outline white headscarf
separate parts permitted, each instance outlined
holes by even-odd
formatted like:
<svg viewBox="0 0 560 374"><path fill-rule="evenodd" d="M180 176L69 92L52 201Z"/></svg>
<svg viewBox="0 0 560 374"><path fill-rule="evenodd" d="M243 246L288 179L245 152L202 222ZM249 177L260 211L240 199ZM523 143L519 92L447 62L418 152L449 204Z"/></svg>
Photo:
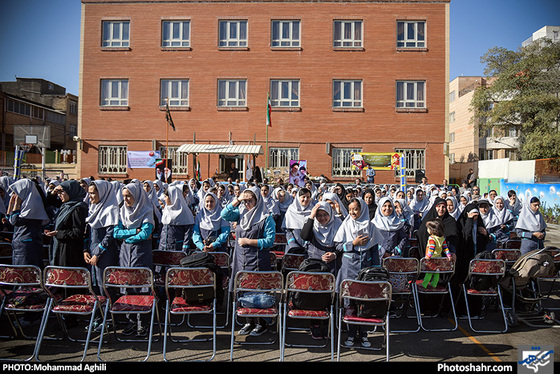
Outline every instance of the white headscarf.
<svg viewBox="0 0 560 374"><path fill-rule="evenodd" d="M390 197L382 197L379 201L375 215L372 222L377 229L383 231L396 231L400 229L404 226L404 221L400 219L395 210L394 205ZM392 214L386 217L382 212L382 207L386 202L390 203L393 209Z"/></svg>
<svg viewBox="0 0 560 374"><path fill-rule="evenodd" d="M547 228L544 218L540 211L534 212L531 208L531 201L534 199L541 201L536 197L527 197L524 202L520 213L517 221L516 228L517 228L533 232L541 231Z"/></svg>
<svg viewBox="0 0 560 374"><path fill-rule="evenodd" d="M413 198L410 204L410 206L414 213L423 213L427 211L429 207L430 203L429 199L421 188L417 188L414 193ZM423 192L423 196L422 200L418 200L417 198L417 194L418 190Z"/></svg>
<svg viewBox="0 0 560 374"><path fill-rule="evenodd" d="M132 194L134 201L132 207L128 207L125 203L120 209L120 220L125 227L129 229L138 229L145 223L155 224L154 217L154 211L152 202L148 199L148 195L140 183L133 182L124 186L122 190L127 189Z"/></svg>
<svg viewBox="0 0 560 374"><path fill-rule="evenodd" d="M99 197L99 202L95 204L91 203L89 206L89 213L86 221L91 227L93 229L104 227L114 226L118 224L119 216L119 211L116 190L116 186L110 182L103 180L95 180L92 184L96 186Z"/></svg>
<svg viewBox="0 0 560 374"><path fill-rule="evenodd" d="M155 213L158 220L161 220L161 213L157 192L155 189L154 184L151 180L146 180L141 184L147 184L150 186L150 190L147 194L149 201L151 201Z"/></svg>
<svg viewBox="0 0 560 374"><path fill-rule="evenodd" d="M36 186L34 182L28 179L20 179L9 186L9 190L16 194L22 201L21 208L19 216L22 218L40 220L45 224L49 222L49 218L44 207L43 201L37 186Z"/></svg>
<svg viewBox="0 0 560 374"><path fill-rule="evenodd" d="M318 209L326 212L329 216L329 221L325 225L321 225L317 219L317 218L314 219L313 230L315 238L317 241L326 247L330 247L334 246L334 239L336 234L342 223L341 218L336 217L335 213L330 204L326 202L319 202L320 207Z"/></svg>
<svg viewBox="0 0 560 374"><path fill-rule="evenodd" d="M281 187L276 187L272 192L272 198L277 201L277 205L281 213L285 213L293 201L293 196L292 198L291 194L286 191L284 191ZM278 194L281 190L285 192L285 196L283 201L281 203L278 197Z"/></svg>
<svg viewBox="0 0 560 374"><path fill-rule="evenodd" d="M204 198L203 202L202 207L199 211L196 216L196 224L202 229L210 231L216 231L221 230L222 227L229 226L229 222L228 222L221 217L222 206L219 204L219 200L214 193L207 193ZM208 210L205 206L204 202L208 196L212 197L215 201L215 205L212 210Z"/></svg>
<svg viewBox="0 0 560 374"><path fill-rule="evenodd" d="M327 192L322 195L321 200L324 201L330 200L331 201L338 203L339 206L341 211L342 217L346 217L348 213L347 209L346 208L340 198L336 193L332 192Z"/></svg>
<svg viewBox="0 0 560 374"><path fill-rule="evenodd" d="M452 212L451 213L448 209L448 212L451 216L457 220L459 217L462 211L459 206L459 204L455 196L450 195L445 199L448 200L452 201L454 208Z"/></svg>
<svg viewBox="0 0 560 374"><path fill-rule="evenodd" d="M259 188L253 186L243 191L251 191L256 198L256 203L254 207L250 210L244 209L240 209L240 217L239 222L240 228L246 231L250 229L254 225L259 223L268 217L267 210L260 192Z"/></svg>
<svg viewBox="0 0 560 374"><path fill-rule="evenodd" d="M302 190L299 190L297 195L294 199L292 203L288 208L286 212L285 217L283 224L283 228L290 229L302 229L305 223L311 212L312 208L311 201L305 208L301 203L299 199L300 194Z"/></svg>
<svg viewBox="0 0 560 374"><path fill-rule="evenodd" d="M360 206L360 216L355 220L350 214L345 218L335 236L335 242L342 243L352 241L360 235L364 235L369 237L369 241L363 246L354 246L354 249L359 251L368 249L376 242L375 227L369 218L369 211L367 205L363 199L359 198L356 198L352 201L357 200Z"/></svg>
<svg viewBox="0 0 560 374"><path fill-rule="evenodd" d="M190 225L194 225L194 217L183 195L183 189L182 185L173 185L168 187L167 191L171 204L165 206L162 212L162 224L179 226Z"/></svg>
<svg viewBox="0 0 560 374"><path fill-rule="evenodd" d="M486 199L480 199L478 202L478 206L480 207L481 204L487 204L489 207L488 213L484 214L483 214L479 207L480 214L481 217L484 223L484 225L486 229L490 229L498 226L502 224L501 223L498 218L494 213L494 211L492 205L490 201Z"/></svg>
<svg viewBox="0 0 560 374"><path fill-rule="evenodd" d="M507 200L502 196L496 196L494 199L494 203L492 207L492 209L497 217L500 223L501 224L505 224L510 221L514 218L513 213L507 209ZM501 210L496 207L496 201L498 200L502 200L504 206Z"/></svg>

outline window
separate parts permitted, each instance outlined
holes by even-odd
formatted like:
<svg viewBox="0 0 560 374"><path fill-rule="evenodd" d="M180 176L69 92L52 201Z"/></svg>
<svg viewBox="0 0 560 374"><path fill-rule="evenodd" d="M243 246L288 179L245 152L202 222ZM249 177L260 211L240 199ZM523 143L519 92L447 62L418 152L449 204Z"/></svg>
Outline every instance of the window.
<svg viewBox="0 0 560 374"><path fill-rule="evenodd" d="M32 109L31 105L18 101L10 99L6 100L7 111L23 115L30 116L31 114Z"/></svg>
<svg viewBox="0 0 560 374"><path fill-rule="evenodd" d="M451 93L450 91L449 98L449 102L454 102L456 97L456 91L452 91Z"/></svg>
<svg viewBox="0 0 560 374"><path fill-rule="evenodd" d="M362 108L362 80L334 80L333 83L333 108Z"/></svg>
<svg viewBox="0 0 560 374"><path fill-rule="evenodd" d="M396 96L396 108L425 108L425 81L397 81Z"/></svg>
<svg viewBox="0 0 560 374"><path fill-rule="evenodd" d="M167 103L167 100L169 100L169 107L189 107L189 80L161 80L161 98L160 105L164 107Z"/></svg>
<svg viewBox="0 0 560 374"><path fill-rule="evenodd" d="M218 80L218 107L247 107L246 94L246 87L247 83L246 80Z"/></svg>
<svg viewBox="0 0 560 374"><path fill-rule="evenodd" d="M99 146L99 174L125 174L127 171L127 146Z"/></svg>
<svg viewBox="0 0 560 374"><path fill-rule="evenodd" d="M247 26L247 20L225 20L219 22L219 47L248 47Z"/></svg>
<svg viewBox="0 0 560 374"><path fill-rule="evenodd" d="M272 20L271 45L273 47L301 47L300 34L300 20Z"/></svg>
<svg viewBox="0 0 560 374"><path fill-rule="evenodd" d="M425 170L425 149L395 149L395 152L402 154L405 159L406 164L406 177L415 177L417 170ZM400 171L396 169L395 174L396 177L400 176Z"/></svg>
<svg viewBox="0 0 560 374"><path fill-rule="evenodd" d="M455 132L451 132L449 135L449 143L453 143L455 140Z"/></svg>
<svg viewBox="0 0 560 374"><path fill-rule="evenodd" d="M169 157L172 161L171 160L172 168L172 173L175 175L184 175L188 174L188 153L182 152L176 152L179 147L175 146L169 146L168 149L169 153ZM162 146L160 149L160 154L163 159L166 159L166 148Z"/></svg>
<svg viewBox="0 0 560 374"><path fill-rule="evenodd" d="M128 106L128 80L125 79L121 80L101 80L101 106Z"/></svg>
<svg viewBox="0 0 560 374"><path fill-rule="evenodd" d="M271 94L270 92L271 106L274 107L300 107L299 98L299 80L271 80Z"/></svg>
<svg viewBox="0 0 560 374"><path fill-rule="evenodd" d="M269 166L272 168L289 168L290 160L299 160L299 148L281 148L271 147L269 151Z"/></svg>
<svg viewBox="0 0 560 374"><path fill-rule="evenodd" d="M397 48L425 48L426 44L425 21L397 21Z"/></svg>
<svg viewBox="0 0 560 374"><path fill-rule="evenodd" d="M451 163L455 163L455 153L451 153L449 156L449 162Z"/></svg>
<svg viewBox="0 0 560 374"><path fill-rule="evenodd" d="M129 33L130 21L103 21L102 28L103 35L102 36L102 47L108 47L121 48L130 46L130 38Z"/></svg>
<svg viewBox="0 0 560 374"><path fill-rule="evenodd" d="M162 47L190 47L190 21L162 21Z"/></svg>
<svg viewBox="0 0 560 374"><path fill-rule="evenodd" d="M449 123L451 123L455 122L455 114L456 112L454 111L450 113L449 116Z"/></svg>
<svg viewBox="0 0 560 374"><path fill-rule="evenodd" d="M333 148L332 161L332 177L353 177L361 175L361 170L352 170L352 163L351 158L352 154L357 153L363 151L358 148Z"/></svg>
<svg viewBox="0 0 560 374"><path fill-rule="evenodd" d="M362 21L348 20L349 21L341 20L334 20L334 28L333 47L361 48L363 46L362 35Z"/></svg>

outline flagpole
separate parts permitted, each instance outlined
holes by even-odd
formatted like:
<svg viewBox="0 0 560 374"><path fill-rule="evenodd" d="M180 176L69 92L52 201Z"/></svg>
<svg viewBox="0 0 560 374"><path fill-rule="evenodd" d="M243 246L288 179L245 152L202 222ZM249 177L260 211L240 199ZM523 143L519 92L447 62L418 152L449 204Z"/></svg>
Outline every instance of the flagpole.
<svg viewBox="0 0 560 374"><path fill-rule="evenodd" d="M267 112L266 131L266 146L265 165L265 174L268 173L268 167L269 159L268 161L269 156L268 143L268 129L270 125L270 112L269 114L270 108L269 109L270 101L270 95L271 94L267 93Z"/></svg>
<svg viewBox="0 0 560 374"><path fill-rule="evenodd" d="M168 150L169 148L168 144L169 138L169 123L166 123L166 143L165 162L165 168L168 168L168 160L169 154ZM166 109L169 110L169 99L167 96L166 101Z"/></svg>

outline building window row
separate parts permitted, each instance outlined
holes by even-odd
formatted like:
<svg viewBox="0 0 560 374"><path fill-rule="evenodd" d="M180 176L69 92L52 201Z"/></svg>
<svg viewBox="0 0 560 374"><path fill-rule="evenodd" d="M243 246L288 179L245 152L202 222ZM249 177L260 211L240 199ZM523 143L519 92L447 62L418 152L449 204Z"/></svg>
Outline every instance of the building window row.
<svg viewBox="0 0 560 374"><path fill-rule="evenodd" d="M332 108L337 109L352 108L356 109L363 108L363 80L333 80L332 87ZM270 84L270 91L271 107L276 108L300 108L300 79L271 79ZM232 107L247 108L247 79L218 79L217 84L217 106L225 108ZM395 105L397 109L426 109L426 81L396 81L396 100ZM163 79L160 83L160 106L169 105L170 108L189 108L190 86L188 79ZM101 107L129 107L129 84L128 79L102 79L100 103Z"/></svg>
<svg viewBox="0 0 560 374"><path fill-rule="evenodd" d="M333 20L333 47L355 49L364 47L364 20ZM271 20L270 37L271 48L300 48L302 44L301 20ZM249 21L245 19L237 19L229 20L219 20L218 31L218 48L248 48L248 36ZM161 38L161 47L166 48L191 48L191 20L185 20L170 20L162 21ZM427 44L426 37L426 20L396 22L396 47L400 49L413 48L426 48ZM110 21L102 21L102 38L101 47L106 48L130 48L130 20Z"/></svg>

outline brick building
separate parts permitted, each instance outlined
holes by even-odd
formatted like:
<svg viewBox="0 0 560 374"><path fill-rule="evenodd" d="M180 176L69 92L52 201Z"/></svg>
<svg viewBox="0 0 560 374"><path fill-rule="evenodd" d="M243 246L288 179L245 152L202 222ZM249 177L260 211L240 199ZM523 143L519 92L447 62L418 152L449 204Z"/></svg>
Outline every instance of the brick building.
<svg viewBox="0 0 560 374"><path fill-rule="evenodd" d="M183 179L194 175L194 165L200 164L201 178L227 172L233 162L242 172L251 162L274 169L288 166L289 159L306 160L311 176L323 175L333 181L349 181L357 177L350 167L351 152L404 152L409 162L412 181L417 170L425 170L431 182L439 182L448 175L447 140L449 61L449 0L427 2L418 0L346 1L198 1L82 0L82 13L78 160L81 176L154 179L154 169L127 167L127 151L170 151L175 177ZM186 143L208 148L220 145L261 146L245 155L224 148L220 151L201 151L189 154L175 151ZM395 183L394 171L378 171L375 183ZM165 117L167 99L176 130L169 129ZM271 99L271 127L266 126L268 92Z"/></svg>

